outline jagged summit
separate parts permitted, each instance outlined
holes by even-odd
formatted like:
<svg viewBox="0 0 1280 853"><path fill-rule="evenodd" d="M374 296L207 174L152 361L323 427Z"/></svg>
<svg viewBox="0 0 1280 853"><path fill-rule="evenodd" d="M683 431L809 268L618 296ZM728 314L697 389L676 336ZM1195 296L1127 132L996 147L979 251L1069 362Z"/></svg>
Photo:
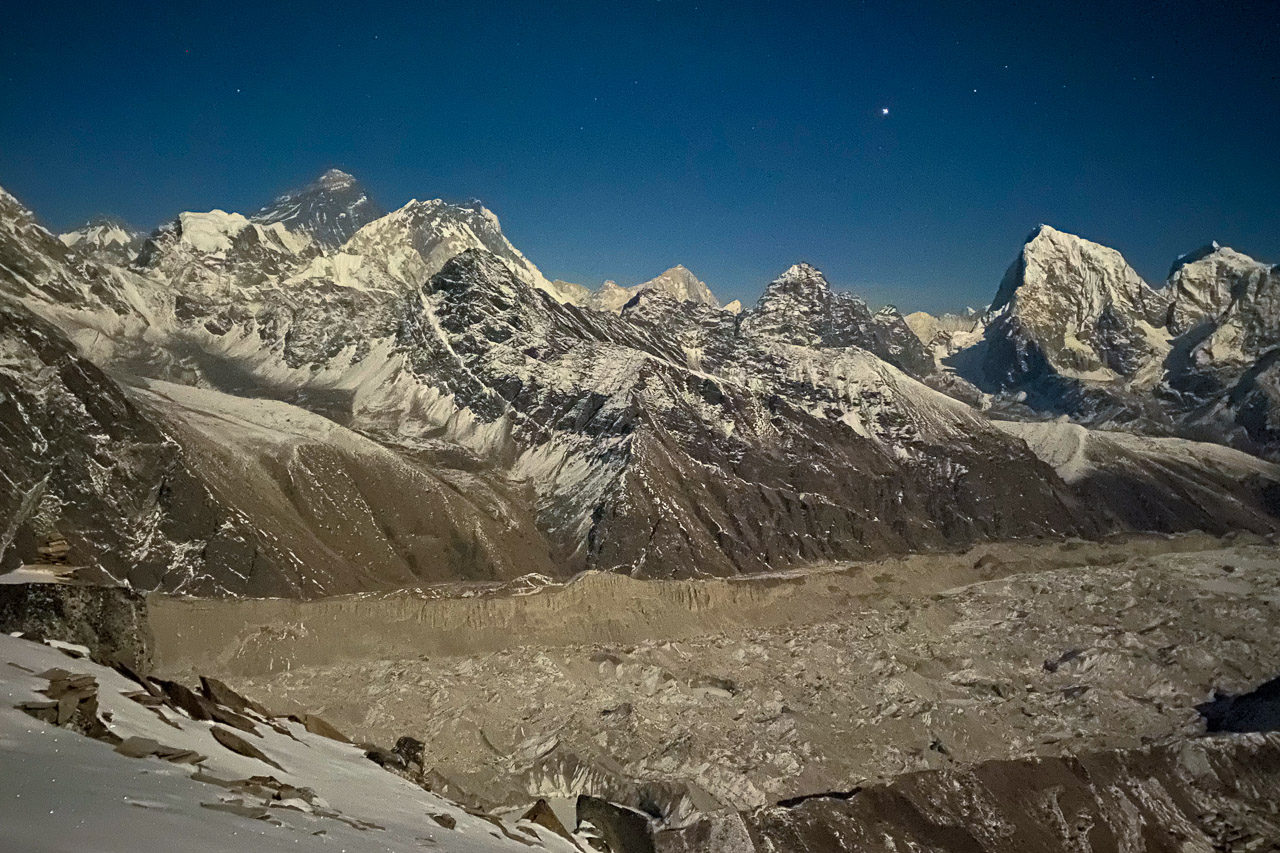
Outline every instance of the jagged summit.
<svg viewBox="0 0 1280 853"><path fill-rule="evenodd" d="M873 315L864 300L856 294L834 291L824 274L811 264L801 262L791 266L765 288L754 309L744 314L742 328L748 335L772 338L794 346L832 348L859 347L869 351L908 373L922 375L932 370L932 358L896 309Z"/></svg>
<svg viewBox="0 0 1280 853"><path fill-rule="evenodd" d="M78 228L58 235L59 240L70 249L82 256L96 255L106 260L128 263L136 257L146 238L145 232L131 226L118 217L100 216L90 219Z"/></svg>
<svg viewBox="0 0 1280 853"><path fill-rule="evenodd" d="M993 320L986 337L991 344L985 355L980 381L1002 387L1054 376L1090 382L1153 381L1153 374L1146 369L1166 353L1169 345L1158 330L1169 304L1166 294L1149 286L1117 250L1043 224L1033 231L1004 275L989 312Z"/></svg>
<svg viewBox="0 0 1280 853"><path fill-rule="evenodd" d="M826 278L820 270L806 262L799 262L791 266L778 277L774 282L784 282L796 280L819 280L826 285Z"/></svg>
<svg viewBox="0 0 1280 853"><path fill-rule="evenodd" d="M361 227L383 215L383 209L372 201L366 191L352 175L338 169L330 169L304 187L283 194L252 216L252 221L265 225L281 223L291 230L308 234L322 247L332 249L342 245Z"/></svg>
<svg viewBox="0 0 1280 853"><path fill-rule="evenodd" d="M1280 275L1274 267L1228 247L1214 242L1182 257L1173 265L1167 287L1171 300L1168 315L1168 329L1178 335L1200 327L1214 331L1197 346L1201 357L1217 363L1247 363L1271 348L1280 336L1280 318L1276 309L1280 302Z"/></svg>
<svg viewBox="0 0 1280 853"><path fill-rule="evenodd" d="M824 274L812 265L803 262L794 264L767 285L757 303L757 309L767 309L779 300L786 301L798 300L810 303L824 302L832 293L830 285Z"/></svg>
<svg viewBox="0 0 1280 853"><path fill-rule="evenodd" d="M56 518L73 549L141 587L212 593L307 595L393 588L450 579L495 580L596 568L646 576L731 574L900 549L1120 528L1178 529L1194 522L1200 505L1253 518L1253 485L1224 478L1125 523L1113 522L1034 457L1025 440L994 429L980 412L937 392L958 387L940 378L931 354L893 308L872 312L861 298L836 290L811 263L791 266L739 317L684 298L709 292L687 267L675 266L652 281L620 316L562 305L545 295L551 284L508 242L484 205L417 200L367 223L337 249L323 249L298 226L331 200L360 186L330 174L268 217L213 211L181 214L152 238L147 254L128 266L66 261L69 251L6 196L0 198L0 310L13 309L0 325L0 345L23 358L0 370L15 432L0 444L0 470L17 472L0 492L0 508L14 518L10 562L29 560L46 517L101 483L119 482L76 514ZM1112 288L1101 277L1108 250L1044 229L1026 249L1023 286L1067 294ZM1134 328L1108 317L1064 346L1124 355ZM1224 325L1215 346L1225 352L1235 325ZM77 347L111 373L74 361ZM152 448L155 464L141 465L133 448ZM50 395L47 378L66 377L66 389ZM142 560L128 543L155 542ZM1239 489L1214 498L1208 488ZM779 488L791 508L779 512Z"/></svg>
<svg viewBox="0 0 1280 853"><path fill-rule="evenodd" d="M1016 299L1025 300L1044 294L1057 293L1073 302L1083 305L1083 313L1077 310L1061 315L1082 321L1100 311L1108 304L1116 304L1146 316L1154 302L1151 288L1117 250L1043 224L1033 231L1005 275L991 309L994 313Z"/></svg>
<svg viewBox="0 0 1280 853"><path fill-rule="evenodd" d="M483 249L499 257L519 279L550 294L559 301L567 301L535 265L510 243L501 230L498 217L480 203L452 204L438 198L422 201L413 199L400 208L365 225L344 245L344 252L372 258L392 271L395 276L411 284L420 285L441 270L449 260L470 249Z"/></svg>

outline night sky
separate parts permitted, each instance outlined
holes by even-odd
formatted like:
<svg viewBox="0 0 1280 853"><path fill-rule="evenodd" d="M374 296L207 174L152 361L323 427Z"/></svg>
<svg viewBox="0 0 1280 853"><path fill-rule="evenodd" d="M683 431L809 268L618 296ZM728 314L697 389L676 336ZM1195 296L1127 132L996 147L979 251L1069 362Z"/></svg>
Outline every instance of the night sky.
<svg viewBox="0 0 1280 853"><path fill-rule="evenodd" d="M1266 261L1280 261L1280 2L792 3L491 3L14 3L5 8L0 31L0 182L58 230L105 212L150 228L181 210L251 210L334 165L353 172L388 209L412 198L481 199L501 217L506 234L549 276L596 286L606 277L631 285L684 262L726 299L753 300L766 282L794 261L808 260L873 302L936 310L986 304L1026 234L1040 221L1116 247L1152 282L1161 282L1175 256L1213 238Z"/></svg>

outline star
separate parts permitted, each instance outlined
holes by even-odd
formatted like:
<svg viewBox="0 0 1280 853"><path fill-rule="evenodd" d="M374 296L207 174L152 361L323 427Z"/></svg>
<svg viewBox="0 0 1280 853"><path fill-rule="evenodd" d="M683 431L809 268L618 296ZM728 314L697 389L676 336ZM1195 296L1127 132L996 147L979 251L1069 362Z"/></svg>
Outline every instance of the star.
<svg viewBox="0 0 1280 853"><path fill-rule="evenodd" d="M885 107L881 109L881 114L887 116L890 112L889 108Z"/></svg>

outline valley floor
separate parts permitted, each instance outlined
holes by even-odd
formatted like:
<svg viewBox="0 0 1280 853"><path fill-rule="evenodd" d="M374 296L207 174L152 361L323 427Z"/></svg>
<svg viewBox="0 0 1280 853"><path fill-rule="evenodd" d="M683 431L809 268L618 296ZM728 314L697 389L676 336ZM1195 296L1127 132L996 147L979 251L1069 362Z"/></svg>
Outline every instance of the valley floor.
<svg viewBox="0 0 1280 853"><path fill-rule="evenodd" d="M802 795L843 790L913 771L1030 755L1066 755L1159 742L1204 731L1196 708L1217 690L1242 693L1275 676L1280 650L1280 547L1257 538L1192 535L1083 542L984 545L961 554L921 555L738 580L640 582L613 575L586 575L569 583L521 591L471 587L308 601L152 599L149 610L159 669L172 676L215 675L273 708L318 712L353 736L386 743L405 733L425 741L428 763L461 794L491 805L528 803L532 795L567 796L586 790L660 811L671 826L720 809L747 809Z"/></svg>

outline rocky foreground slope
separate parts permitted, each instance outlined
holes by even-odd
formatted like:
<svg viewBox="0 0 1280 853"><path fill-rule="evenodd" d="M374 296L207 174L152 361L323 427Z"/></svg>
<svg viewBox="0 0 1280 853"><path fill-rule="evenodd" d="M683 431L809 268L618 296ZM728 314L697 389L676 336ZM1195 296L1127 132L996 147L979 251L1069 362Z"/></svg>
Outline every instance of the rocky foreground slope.
<svg viewBox="0 0 1280 853"><path fill-rule="evenodd" d="M127 853L317 850L449 851L471 853L508 851L574 853L589 849L591 829L573 835L549 810L500 818L465 808L412 782L399 752L354 746L345 736L315 716L286 719L206 678L199 691L86 659L75 647L53 641L56 648L0 635L0 847L26 853L86 850ZM369 753L400 773L388 772L365 756ZM406 743L401 751L420 764L420 756Z"/></svg>
<svg viewBox="0 0 1280 853"><path fill-rule="evenodd" d="M93 676L112 731L126 737L149 702L180 726L176 731L157 719L143 734L167 749L147 761L159 767L192 749L212 759L196 785L179 769L145 775L147 799L172 802L169 821L192 820L189 807L205 801L259 810L197 819L249 822L256 815L310 826L348 819L378 823L367 842L395 847L403 833L415 829L442 844L473 838L462 816L446 835L432 814L457 815L457 809L409 788L395 794L396 820L388 824L383 781L347 746L301 749L270 726L269 715L190 700L179 684L223 696L222 681L296 720L273 719L310 748L309 722L316 714L356 740L413 745L410 776L476 813L510 815L510 832L539 798L551 804L567 829L607 836L612 853L661 850L725 853L923 848L977 852L1013 850L1258 851L1276 843L1276 735L1222 734L1273 730L1278 718L1274 675L1280 596L1276 546L1256 537L1191 535L1032 545L986 545L967 553L924 555L747 578L642 582L611 573L591 573L564 585L454 585L430 590L313 599L194 599L41 584L0 585L0 626L81 640L100 657L127 651L161 675L151 689L76 660L61 667ZM226 727L282 767L262 769L292 788L309 787L326 802L310 814L294 814L263 785L217 790L204 776L240 780L247 758L232 777L211 728ZM79 748L40 756L55 779L79 778ZM0 763L62 732L27 721L43 738L0 738ZM36 671L0 677L48 691L37 667L0 640L0 656ZM44 814L13 811L22 801L1 799L5 827L46 827ZM50 695L26 692L12 699L36 716L57 711ZM126 622L148 637L145 655L118 645ZM47 789L18 772L0 780L28 796ZM44 603L15 614L6 601L34 602L38 586ZM237 729L228 710L247 718L263 737ZM111 810L98 792L85 795L85 808ZM117 600L118 621L99 618ZM136 762L99 748L109 762Z"/></svg>
<svg viewBox="0 0 1280 853"><path fill-rule="evenodd" d="M61 560L98 568L135 586L193 593L310 596L463 579L498 582L533 573L564 577L588 568L656 578L751 573L814 561L1032 536L1098 535L1128 529L1274 529L1277 471L1246 456L1185 443L1145 447L1156 469L1132 464L1132 455L1100 453L1079 478L1065 478L1048 455L977 411L978 389L937 365L900 314L833 290L817 269L798 263L769 285L755 306L737 313L721 309L704 284L679 267L634 290L616 312L591 307L543 274L503 236L496 217L481 205L415 201L382 216L353 178L334 171L250 217L221 211L185 212L150 236L132 263L109 252L75 251L41 227L14 198L0 194L0 304L4 311L0 448L15 473L0 486L0 566L36 561L55 543ZM1006 288L1010 318L1037 293L1074 288L1075 243L1054 236L1059 253ZM1112 372L1149 374L1125 342L1154 340L1148 322L1086 319ZM1119 290L1089 283L1074 299L1114 319ZM1121 274L1125 309L1157 310L1136 282ZM1087 280L1110 282L1119 260L1089 261ZM1097 500L1133 489L1145 496L1135 501Z"/></svg>
<svg viewBox="0 0 1280 853"><path fill-rule="evenodd" d="M966 769L907 774L888 784L823 795L702 824L663 836L655 849L664 853L691 853L714 850L730 853L865 851L924 849L941 853L1018 853L1031 850L1136 850L1165 853L1199 850L1239 853L1277 850L1280 820L1273 803L1280 788L1280 735L1270 734L1202 741L1189 744L1087 754L1072 758L989 762Z"/></svg>

